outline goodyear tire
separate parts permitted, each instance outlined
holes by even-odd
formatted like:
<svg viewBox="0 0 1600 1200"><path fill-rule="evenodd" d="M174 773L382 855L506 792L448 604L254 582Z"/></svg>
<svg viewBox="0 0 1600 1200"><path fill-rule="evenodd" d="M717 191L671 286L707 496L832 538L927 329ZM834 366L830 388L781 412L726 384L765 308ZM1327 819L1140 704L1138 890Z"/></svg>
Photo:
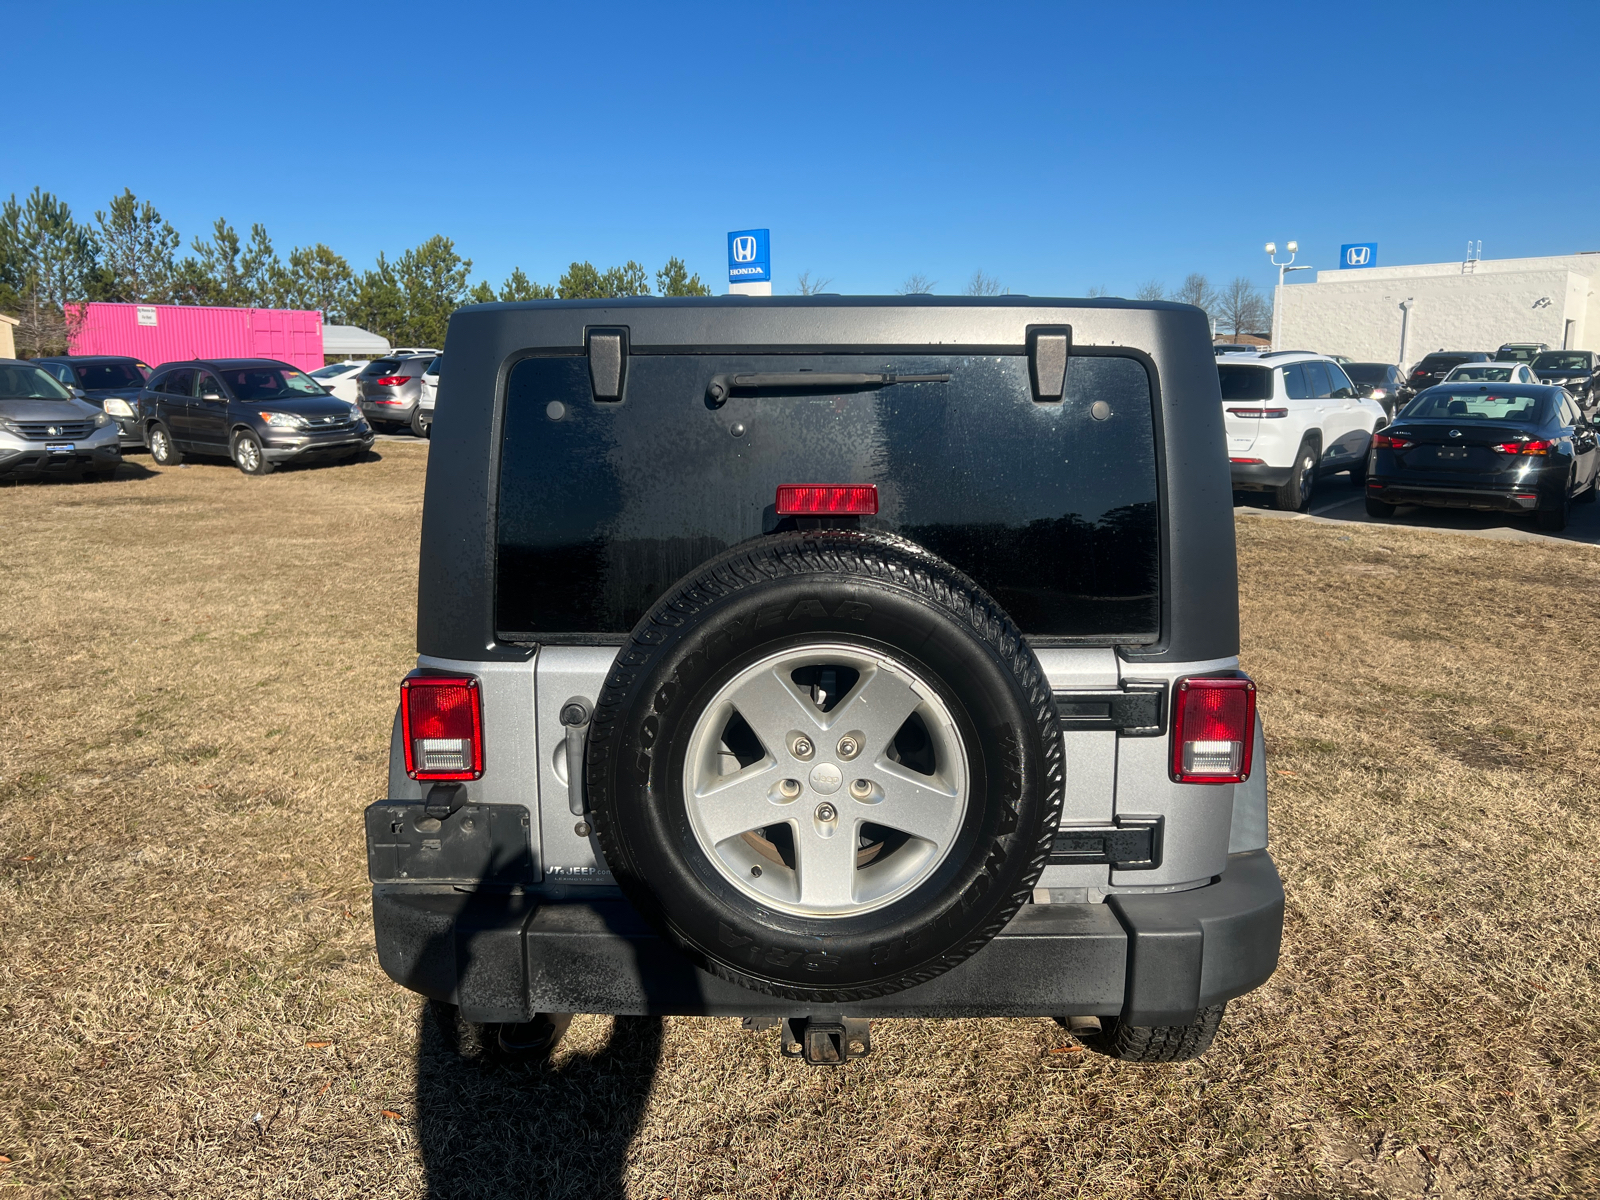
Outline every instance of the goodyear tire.
<svg viewBox="0 0 1600 1200"><path fill-rule="evenodd" d="M910 542L881 534L829 531L770 535L734 547L678 583L636 626L596 704L585 761L595 834L620 886L655 927L711 972L763 993L838 1003L885 994L928 980L970 957L1006 924L1028 898L1044 864L1063 799L1062 743L1049 685L1031 649L1002 609L965 575Z"/></svg>

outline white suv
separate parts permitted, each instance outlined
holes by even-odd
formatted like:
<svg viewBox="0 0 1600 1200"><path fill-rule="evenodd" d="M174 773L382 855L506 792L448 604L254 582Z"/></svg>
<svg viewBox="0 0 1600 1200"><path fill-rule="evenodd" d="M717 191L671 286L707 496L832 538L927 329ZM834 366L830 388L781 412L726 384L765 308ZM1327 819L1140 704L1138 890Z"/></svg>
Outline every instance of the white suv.
<svg viewBox="0 0 1600 1200"><path fill-rule="evenodd" d="M1357 483L1364 478L1372 434L1389 422L1382 404L1360 396L1339 363L1326 356L1300 351L1284 351L1249 357L1229 355L1218 364L1233 486L1236 491L1271 491L1279 509L1303 511L1309 507L1316 474L1348 470Z"/></svg>

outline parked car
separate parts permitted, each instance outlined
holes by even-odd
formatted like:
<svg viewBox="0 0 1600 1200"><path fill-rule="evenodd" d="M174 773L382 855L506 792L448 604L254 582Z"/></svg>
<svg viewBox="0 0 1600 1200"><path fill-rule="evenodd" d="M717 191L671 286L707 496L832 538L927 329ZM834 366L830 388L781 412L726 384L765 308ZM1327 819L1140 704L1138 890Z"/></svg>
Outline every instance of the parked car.
<svg viewBox="0 0 1600 1200"><path fill-rule="evenodd" d="M1500 361L1487 363L1470 363L1453 368L1444 378L1443 383L1467 382L1494 383L1536 383L1540 382L1526 364Z"/></svg>
<svg viewBox="0 0 1600 1200"><path fill-rule="evenodd" d="M152 369L136 357L98 355L93 356L53 356L32 360L40 367L71 388L77 388L82 398L108 414L118 425L119 443L124 450L145 448L135 407L139 394Z"/></svg>
<svg viewBox="0 0 1600 1200"><path fill-rule="evenodd" d="M466 307L450 321L451 408L424 491L415 670L401 683L386 797L365 810L378 961L395 981L433 999L435 1017L486 1025L485 1044L528 1056L548 1053L570 1013L670 1013L782 1022L781 1053L825 1065L871 1053L870 1018L1053 1015L1092 1049L1139 1063L1193 1059L1211 1043L1228 1001L1264 983L1278 960L1284 893L1267 847L1264 747L1250 680L1240 672L1233 520L1215 460L1191 451L1222 438L1222 413L1196 399L1216 386L1200 310L1161 304L1085 308L1012 296L977 309L956 299L809 297L753 308L739 298Z"/></svg>
<svg viewBox="0 0 1600 1200"><path fill-rule="evenodd" d="M1357 389L1358 395L1379 402L1391 419L1397 409L1411 394L1406 387L1403 374L1395 364L1364 362L1352 362L1343 365L1345 372Z"/></svg>
<svg viewBox="0 0 1600 1200"><path fill-rule="evenodd" d="M1219 357L1230 354L1258 354L1263 348L1258 346L1229 343L1219 343L1214 346L1213 353Z"/></svg>
<svg viewBox="0 0 1600 1200"><path fill-rule="evenodd" d="M74 474L84 478L111 479L122 461L116 422L98 407L73 395L72 390L51 373L34 364L14 359L0 359L0 478L15 479Z"/></svg>
<svg viewBox="0 0 1600 1200"><path fill-rule="evenodd" d="M431 438L431 429L438 385L443 356L438 354L423 372L417 406L412 418L411 427L414 434L419 437Z"/></svg>
<svg viewBox="0 0 1600 1200"><path fill-rule="evenodd" d="M1494 354L1494 361L1530 363L1540 353L1549 348L1546 343L1508 343L1501 346Z"/></svg>
<svg viewBox="0 0 1600 1200"><path fill-rule="evenodd" d="M329 364L308 374L330 393L350 404L355 411L359 413L359 393L357 377L370 364L370 360L353 360L344 362Z"/></svg>
<svg viewBox="0 0 1600 1200"><path fill-rule="evenodd" d="M1408 385L1414 394L1440 383L1451 370L1464 363L1492 361L1492 356L1485 352L1441 351L1427 355L1413 367L1407 379Z"/></svg>
<svg viewBox="0 0 1600 1200"><path fill-rule="evenodd" d="M1594 351L1545 351L1532 361L1531 368L1540 381L1562 386L1575 398L1580 408L1586 413L1593 413L1600 404L1600 359Z"/></svg>
<svg viewBox="0 0 1600 1200"><path fill-rule="evenodd" d="M364 419L353 415L349 405L326 392L317 382L291 364L269 359L226 359L164 364L153 376L139 398L146 442L156 463L165 466L181 463L185 454L230 458L246 475L266 475L279 464L354 459L370 449L374 436Z"/></svg>
<svg viewBox="0 0 1600 1200"><path fill-rule="evenodd" d="M1379 401L1362 396L1339 364L1327 357L1293 350L1262 355L1253 363L1218 362L1218 368L1233 486L1238 491L1269 491L1280 509L1303 511L1309 507L1317 474L1348 470L1356 482L1361 480L1372 434L1389 422L1388 413Z"/></svg>
<svg viewBox="0 0 1600 1200"><path fill-rule="evenodd" d="M430 353L421 355L389 356L372 361L357 377L360 410L375 429L393 429L410 425L420 396L422 375L435 356Z"/></svg>
<svg viewBox="0 0 1600 1200"><path fill-rule="evenodd" d="M1372 517L1389 517L1401 503L1535 514L1539 527L1552 532L1565 529L1572 500L1593 501L1600 458L1596 427L1562 388L1548 385L1476 385L1452 382L1420 393L1400 413L1393 424L1375 438L1367 476L1366 509Z"/></svg>

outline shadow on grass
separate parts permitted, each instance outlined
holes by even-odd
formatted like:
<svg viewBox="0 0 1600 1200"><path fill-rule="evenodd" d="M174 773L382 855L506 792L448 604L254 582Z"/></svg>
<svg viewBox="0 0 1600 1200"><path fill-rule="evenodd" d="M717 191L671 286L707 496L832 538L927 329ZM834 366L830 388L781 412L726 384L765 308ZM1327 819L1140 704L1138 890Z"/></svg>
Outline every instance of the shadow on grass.
<svg viewBox="0 0 1600 1200"><path fill-rule="evenodd" d="M628 1149L642 1117L662 1049L663 1028L660 1017L616 1017L608 1041L591 1053L555 1053L555 1065L506 1065L491 1050L496 1027L462 1025L452 1007L431 1003L424 1007L419 1038L416 1110L416 1127L431 1200L580 1197L584 1200L604 1200L625 1195L623 1176Z"/></svg>
<svg viewBox="0 0 1600 1200"><path fill-rule="evenodd" d="M102 482L125 482L153 480L160 475L139 463L124 458L115 471L113 479L101 479L97 473L79 469L67 470L48 470L35 474L20 477L12 476L0 476L0 486L53 485L91 485Z"/></svg>

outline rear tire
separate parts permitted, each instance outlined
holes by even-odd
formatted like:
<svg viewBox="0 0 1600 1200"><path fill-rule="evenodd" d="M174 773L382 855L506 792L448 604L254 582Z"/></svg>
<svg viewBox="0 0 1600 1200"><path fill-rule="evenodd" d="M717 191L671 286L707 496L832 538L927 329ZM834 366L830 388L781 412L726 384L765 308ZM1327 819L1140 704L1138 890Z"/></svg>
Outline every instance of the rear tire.
<svg viewBox="0 0 1600 1200"><path fill-rule="evenodd" d="M1295 464L1288 479L1283 486L1274 489L1275 506L1280 510L1304 512L1309 508L1315 484L1318 451L1315 444L1308 440L1302 443L1296 454Z"/></svg>
<svg viewBox="0 0 1600 1200"><path fill-rule="evenodd" d="M233 437L231 450L234 463L245 475L262 476L270 474L275 465L266 459L260 439L250 430L237 430Z"/></svg>
<svg viewBox="0 0 1600 1200"><path fill-rule="evenodd" d="M1146 1027L1124 1024L1120 1018L1104 1019L1101 1033L1084 1036L1078 1039L1089 1049L1118 1060L1139 1063L1169 1063L1189 1061L1199 1057L1209 1048L1219 1028L1226 1008L1224 1004L1199 1010L1193 1023L1179 1026Z"/></svg>
<svg viewBox="0 0 1600 1200"><path fill-rule="evenodd" d="M159 466L177 466L183 462L182 452L176 447L169 429L163 424L158 422L150 426L147 435L147 440L152 460Z"/></svg>
<svg viewBox="0 0 1600 1200"><path fill-rule="evenodd" d="M1386 519L1394 517L1397 506L1368 496L1365 500L1366 514L1371 518Z"/></svg>
<svg viewBox="0 0 1600 1200"><path fill-rule="evenodd" d="M1568 521L1570 507L1572 502L1570 498L1563 497L1560 506L1554 509L1542 509L1536 512L1536 520L1539 530L1547 532L1560 532L1566 529Z"/></svg>
<svg viewBox="0 0 1600 1200"><path fill-rule="evenodd" d="M1600 494L1600 473L1592 479L1588 488L1574 498L1574 503L1594 503Z"/></svg>
<svg viewBox="0 0 1600 1200"><path fill-rule="evenodd" d="M431 437L431 421L424 421L421 409L413 414L410 423L412 434L418 438L427 439Z"/></svg>

